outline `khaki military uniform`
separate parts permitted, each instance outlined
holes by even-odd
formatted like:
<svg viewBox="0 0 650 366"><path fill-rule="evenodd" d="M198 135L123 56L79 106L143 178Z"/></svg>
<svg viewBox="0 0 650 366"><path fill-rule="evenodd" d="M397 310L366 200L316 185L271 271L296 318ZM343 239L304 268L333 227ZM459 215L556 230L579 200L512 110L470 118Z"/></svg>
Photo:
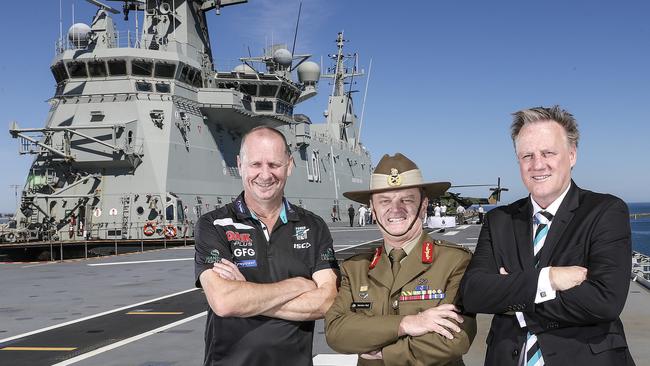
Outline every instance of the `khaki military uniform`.
<svg viewBox="0 0 650 366"><path fill-rule="evenodd" d="M471 253L458 245L433 239L424 233L408 256L401 261L401 268L393 283L391 264L385 251L355 256L345 261L341 268L341 287L334 303L326 315L325 320L327 343L335 350L342 353L361 354L381 349L384 361L359 359L358 365L463 365L462 356L467 352L476 333L475 317L465 315L460 334L452 331L454 339L450 340L436 333L429 333L418 337L398 336L399 323L405 315L411 315L442 304L451 303L458 305L458 290L461 279L471 258Z"/></svg>

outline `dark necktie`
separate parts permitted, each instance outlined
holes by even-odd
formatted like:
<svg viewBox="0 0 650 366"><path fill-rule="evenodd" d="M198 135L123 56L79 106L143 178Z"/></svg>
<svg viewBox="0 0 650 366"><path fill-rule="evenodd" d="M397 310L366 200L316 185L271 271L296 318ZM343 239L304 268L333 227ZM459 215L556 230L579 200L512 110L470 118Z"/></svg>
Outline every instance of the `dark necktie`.
<svg viewBox="0 0 650 366"><path fill-rule="evenodd" d="M406 256L406 252L401 248L395 248L390 251L389 257L391 261L392 273L394 278L396 277L401 267L400 261Z"/></svg>

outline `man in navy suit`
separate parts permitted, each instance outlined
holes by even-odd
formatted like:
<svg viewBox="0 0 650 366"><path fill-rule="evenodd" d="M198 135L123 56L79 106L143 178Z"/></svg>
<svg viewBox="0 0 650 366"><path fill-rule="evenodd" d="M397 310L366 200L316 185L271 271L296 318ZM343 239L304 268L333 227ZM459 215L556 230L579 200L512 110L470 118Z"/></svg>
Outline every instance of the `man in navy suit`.
<svg viewBox="0 0 650 366"><path fill-rule="evenodd" d="M574 116L557 106L549 108L539 107L515 112L511 131L522 180L531 195L508 205L491 210L485 217L475 253L461 283L460 290L466 312L495 314L487 339L486 365L511 366L602 365L635 365L628 350L623 327L619 317L627 297L631 267L631 238L628 209L623 201L611 195L596 193L579 188L571 179L571 171L576 162L579 134Z"/></svg>

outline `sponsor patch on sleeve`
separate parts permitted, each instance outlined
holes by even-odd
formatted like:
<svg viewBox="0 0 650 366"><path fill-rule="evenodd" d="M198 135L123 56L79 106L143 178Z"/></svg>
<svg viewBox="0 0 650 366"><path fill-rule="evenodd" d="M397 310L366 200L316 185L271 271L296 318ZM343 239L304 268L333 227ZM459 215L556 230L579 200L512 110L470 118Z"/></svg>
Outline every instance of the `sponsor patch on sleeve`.
<svg viewBox="0 0 650 366"><path fill-rule="evenodd" d="M246 268L257 267L257 263L256 260L252 259L253 260L244 260L236 261L237 268L238 267L244 267Z"/></svg>

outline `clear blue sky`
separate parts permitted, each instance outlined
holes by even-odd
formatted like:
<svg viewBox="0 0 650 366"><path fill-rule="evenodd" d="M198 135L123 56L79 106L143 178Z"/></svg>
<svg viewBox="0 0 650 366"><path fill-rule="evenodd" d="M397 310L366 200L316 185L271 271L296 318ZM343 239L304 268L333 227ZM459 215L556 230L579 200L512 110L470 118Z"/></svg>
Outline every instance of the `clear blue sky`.
<svg viewBox="0 0 650 366"><path fill-rule="evenodd" d="M372 152L374 163L385 153L403 152L417 162L429 180L448 180L455 184L494 183L499 175L510 190L501 197L507 203L526 194L519 175L508 130L512 111L531 106L560 104L576 115L582 133L574 179L584 188L615 194L630 202L650 201L650 72L650 2L643 0L619 1L476 1L328 1L304 0L296 53L312 53L314 62L334 51L336 33L343 30L350 41L346 51L360 53L361 66L368 70L369 60L373 59L362 139ZM0 65L0 127L0 147L5 166L0 177L0 212L14 211L14 194L9 185L23 184L32 157L17 155L18 145L7 133L10 121L17 120L22 127L43 127L49 106L44 102L54 94L54 82L49 70L58 33L58 0L31 2L6 2L0 27L4 45ZM238 57L247 55L249 46L254 55L272 41L291 44L299 1L252 0L247 4L223 9L221 17L209 14L214 55L218 68L229 69ZM313 121L321 121L330 87L325 79L320 84L320 96L297 107L296 112L308 114ZM75 0L75 20L90 23L94 7L81 0ZM72 1L64 0L64 33L71 24ZM365 78L357 84L356 112L360 117ZM472 195L487 195L487 189L465 189L460 192ZM133 26L133 18L129 24L114 16L120 30Z"/></svg>

